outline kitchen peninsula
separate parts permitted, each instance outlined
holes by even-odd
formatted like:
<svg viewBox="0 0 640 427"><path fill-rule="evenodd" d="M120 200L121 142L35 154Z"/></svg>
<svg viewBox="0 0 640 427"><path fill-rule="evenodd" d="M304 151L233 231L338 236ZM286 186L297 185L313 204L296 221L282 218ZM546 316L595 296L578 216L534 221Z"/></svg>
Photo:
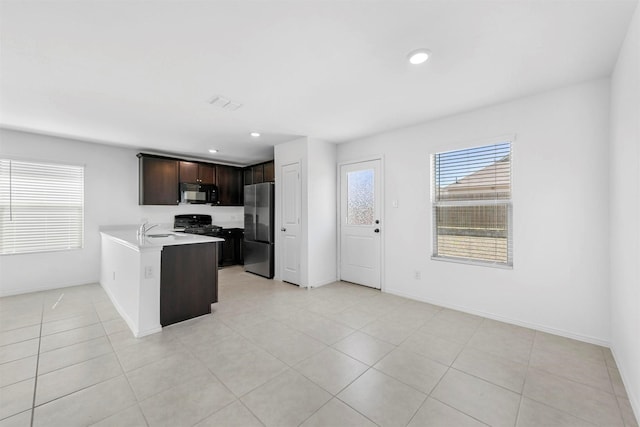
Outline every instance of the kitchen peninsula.
<svg viewBox="0 0 640 427"><path fill-rule="evenodd" d="M224 242L221 238L182 233L169 230L152 229L146 235L138 236L138 226L123 226L101 228L101 271L100 282L116 308L136 337L146 336L160 331L162 327L211 312L211 304L217 301L217 278L218 242Z"/></svg>

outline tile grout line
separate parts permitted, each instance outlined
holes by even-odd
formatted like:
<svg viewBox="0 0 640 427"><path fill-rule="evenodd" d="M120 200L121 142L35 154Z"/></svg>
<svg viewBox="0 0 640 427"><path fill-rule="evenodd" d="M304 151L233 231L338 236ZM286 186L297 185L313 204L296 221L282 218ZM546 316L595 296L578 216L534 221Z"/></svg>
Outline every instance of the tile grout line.
<svg viewBox="0 0 640 427"><path fill-rule="evenodd" d="M374 369L372 365L367 364L368 368L355 378L351 382L345 386L337 393L332 397L337 399L344 404L375 424L379 426L379 424L373 420L363 413L359 411L348 403L339 397L337 396L341 393L354 383L369 371L369 370Z"/></svg>
<svg viewBox="0 0 640 427"><path fill-rule="evenodd" d="M527 378L529 373L531 358L535 344L537 335L537 331L535 331L534 334L529 351L529 356L527 360L527 365L524 380L522 384L522 387L520 395L520 401L518 406L518 410L516 414L515 425L517 426L520 415L520 412L524 398L524 393L526 385Z"/></svg>
<svg viewBox="0 0 640 427"><path fill-rule="evenodd" d="M122 374L126 381L134 396L135 400L135 404L139 409L148 427L149 424L144 413L141 408L137 397L130 383L129 379L117 353L111 341L102 321L98 315L101 326L104 331L105 335L104 335L122 371ZM97 316L98 314L95 305L95 301L91 301ZM102 421L116 414L112 414L98 421ZM135 405L131 405L123 410L127 410Z"/></svg>
<svg viewBox="0 0 640 427"><path fill-rule="evenodd" d="M79 389L63 395L55 398L42 404L43 405L53 402L57 400L73 394L80 391L85 390L99 384L103 383L117 377L112 377L107 379L106 379L90 385L83 387ZM69 365L46 373L45 375L52 372L82 363L86 362L87 361L80 362ZM86 360L88 361L107 355L107 353L100 355ZM32 408L32 413L35 408L35 387L34 390L34 400ZM87 342L91 340L100 338L102 337L97 337L91 339L82 341L81 343ZM68 346L66 346L55 349L50 351L54 351ZM99 322L103 328L104 330L104 326L100 320ZM117 356L114 349L114 354L119 363ZM40 352L38 350L38 363L39 361L39 356ZM105 336L109 342L108 335ZM32 415L32 423L33 421L33 413ZM106 329L104 333L106 334ZM124 369L123 374L124 376ZM137 405L137 399L136 402ZM93 300L92 303L93 305ZM91 326L93 325L88 325ZM78 344L80 343L75 343ZM74 345L76 344L71 344Z"/></svg>
<svg viewBox="0 0 640 427"><path fill-rule="evenodd" d="M428 394L423 402L410 419L408 424L410 424L426 401L431 398L481 423L487 424L475 417L457 408L456 408L449 404L438 399L432 395L434 391L442 381L449 371L453 369L457 371L453 366L460 355L464 350L467 347L468 343L478 330L480 326L484 321L484 318L478 325L471 336L458 352L455 357L447 367L447 370L443 374L438 380L434 386ZM426 358L433 361L436 361L428 357ZM425 358L427 356L421 355ZM492 385L494 383L488 382Z"/></svg>
<svg viewBox="0 0 640 427"><path fill-rule="evenodd" d="M221 322L231 329L236 333L254 345L261 350L265 352L284 364L289 368L293 369L295 365L296 365L314 356L314 354L307 355L301 360L294 363L294 365L289 365L289 363L285 361L260 345L253 339L247 336L240 331L234 328L230 325L221 320ZM276 322L280 323L293 331L301 334L308 338L312 339L323 345L327 348L332 346L334 344L328 344L312 336L307 333L290 326L284 322L277 319L270 319ZM353 332L349 333L348 337L356 331L354 330Z"/></svg>
<svg viewBox="0 0 640 427"><path fill-rule="evenodd" d="M275 377L277 377L283 374L288 370L295 372L300 375L301 375L316 386L330 394L331 398L317 409L304 420L302 422L303 423L314 415L331 401L335 398L344 404L348 406L368 420L377 425L375 422L349 405L338 397L338 394L345 389L368 371L373 368L373 365L369 365L350 356L333 347L333 344L327 344L313 336L303 331L297 329L278 319L272 318L266 315L272 320L282 324L287 327L291 328L292 330L300 333L325 345L325 348L321 352L330 349L337 351L352 359L365 364L368 368L359 375L337 393L334 394L325 389L314 381L295 368L298 364L313 357L315 355L309 355L302 360L297 362L292 366L260 346L248 337L244 336L241 332L234 329L231 325L227 324L222 319L221 321L241 336L258 347L286 365L287 369ZM261 419L242 402L241 397L245 396L263 385L260 385L249 391L237 399L263 424L264 424ZM336 342L338 342L360 330L346 326L354 330L344 337ZM332 320L318 313L314 313L325 319ZM304 310L313 313L304 307L299 310Z"/></svg>
<svg viewBox="0 0 640 427"><path fill-rule="evenodd" d="M438 386L442 380L447 374L451 370L459 372L488 383L497 387L503 388L508 391L513 391L487 380L483 378L477 376L455 368L454 369L453 365L458 358L460 354L465 350L466 344L460 351L456 357L447 368L447 370L438 381L426 398L431 398L455 410L456 411L485 425L489 425L487 423L468 413L448 403L443 401L432 395L433 392Z"/></svg>
<svg viewBox="0 0 640 427"><path fill-rule="evenodd" d="M524 392L527 379L529 375L530 369L535 369L541 371L545 374L577 384L592 388L596 390L600 390L594 387L586 385L568 378L558 375L554 374L543 369L538 368L530 366L531 356L533 353L537 337L540 332L536 330L533 342L531 347L529 360L527 364L527 372L523 386L521 401L526 397L528 399L552 409L562 413L581 420L589 424L596 425L590 420L588 420L579 416L545 402L536 399L530 396L525 396ZM520 406L518 409L518 417L520 412Z"/></svg>
<svg viewBox="0 0 640 427"><path fill-rule="evenodd" d="M614 398L619 411L623 426L627 426L623 416L623 410L621 406L620 401L617 394L614 386L610 368L607 363L607 358L604 348L601 349L604 358L605 364L605 368L606 368ZM616 364L616 370L617 368L617 362ZM615 357L614 360L615 363Z"/></svg>
<svg viewBox="0 0 640 427"><path fill-rule="evenodd" d="M264 425L260 419L242 402L240 397L236 396L234 392L214 373L200 357L198 357L191 347L187 345L181 340L179 336L173 337L184 346L189 354L196 360L201 363L206 370L235 398L235 400L213 412L208 414L203 418L195 423L194 425L197 425L211 416L231 405L237 401L241 404L260 422ZM232 329L222 321L221 321L224 325ZM210 314L213 315L213 306ZM236 334L237 332L234 330Z"/></svg>
<svg viewBox="0 0 640 427"><path fill-rule="evenodd" d="M452 405L437 398L432 396L430 394L427 399L430 398L454 410L488 427L492 426L483 421L453 406Z"/></svg>
<svg viewBox="0 0 640 427"><path fill-rule="evenodd" d="M429 398L433 389L428 393L423 393L425 396L421 403L420 404L411 415L411 416L407 422L407 426L410 424L420 410L424 405ZM381 371L377 371L388 376L395 379L395 378ZM404 384L410 387L412 387L407 384ZM422 392L418 390L418 391L422 393Z"/></svg>
<svg viewBox="0 0 640 427"><path fill-rule="evenodd" d="M509 391L513 391L510 389L506 388L502 386L500 386L498 387L504 388ZM486 379L478 377L475 378L477 378L484 381L487 381ZM530 349L529 353L531 354L532 348L531 346ZM476 328L476 332L479 327L480 326L479 324ZM520 392L521 393L516 393L521 395L521 400L522 398L522 393ZM361 329L363 328L354 328L358 330ZM467 342L464 347L466 347L468 343L468 340ZM493 384L492 382L488 381L490 383ZM375 338L374 336L373 338ZM472 376L474 376L473 374Z"/></svg>
<svg viewBox="0 0 640 427"><path fill-rule="evenodd" d="M550 405L546 403L537 401L537 400L530 397L525 396L524 392L524 388L526 385L528 377L526 374L523 382L523 386L522 391L518 394L520 394L520 401L518 406L518 410L516 414L516 425L520 418L522 405L525 397L542 405L547 407L558 411L562 413L576 417L580 419L582 417L577 417L577 416L563 410ZM42 331L46 329L43 324L45 323L43 319L44 317L44 303L43 304L43 311L41 312L40 331L39 336L38 351L36 361L36 381L38 376L39 370L39 362L41 347L41 341L43 337ZM432 392L436 389L438 385L446 374L452 370L458 370L452 366L459 357L461 352L460 351L454 360L447 368L447 369L438 382L431 391L427 394L427 398L425 398L425 401L430 397ZM593 387L570 378L562 377L564 376L554 374L543 369L541 369L542 372L561 379L564 379L570 382L575 382L573 383L584 385L588 387ZM527 362L527 373L531 369L536 369L531 366L531 356L535 349L535 343L536 341L535 338L530 347L529 354L529 359ZM34 415L35 407L36 393L37 387L34 379L34 394L31 411L31 425L35 424L34 423ZM487 379L482 378L472 374L467 374L477 378L481 380L505 389L511 391L511 389L495 384ZM326 319L339 323L339 322L329 318L320 313L317 313L310 311L306 308L300 308L300 310L305 310L310 313L314 313ZM613 381L612 375L612 371L606 364L606 359L605 361L605 365L608 372L608 377L611 384ZM616 400L617 404L618 410L621 411L620 406L621 402L614 390L612 394ZM464 414L469 416L471 416L467 414L446 403L434 398L434 399L442 403L447 406L451 407ZM335 348L331 345L328 345L319 339L318 341L323 343L327 348L331 348L341 353L341 351ZM240 402L249 412L253 414L250 409L246 407L239 397L235 400ZM295 372L297 372L305 377L307 377L297 370L294 366L287 366ZM383 371L382 374L387 375L396 380L404 384L404 381L398 379L393 376L386 374ZM360 328L353 328L355 331L359 331L367 335L370 335L365 332L362 332L361 329L365 327L366 325ZM469 340L463 346L461 351L464 351L465 348L469 348ZM297 331L305 335L310 336L308 337L318 340L313 336L301 331ZM233 328L231 328L234 332L239 334L240 336L244 336ZM189 348L190 353L195 356L193 349ZM376 364L368 366L370 367L364 372L366 372L372 368ZM102 327L104 329L106 323L101 321ZM208 371L216 378L218 377L210 370ZM353 359L358 360L347 354L343 353L348 357ZM345 404L350 407L347 403L343 401L338 398L339 401ZM288 365L288 364L283 361L279 358L272 355L277 359ZM284 323L276 318L272 318L272 320L277 321ZM113 343L107 338L111 345L113 350ZM414 419L416 414L414 413L411 419ZM329 402L325 402L326 403L320 407L322 408ZM397 349L400 346L395 345L393 346ZM257 347L265 351L266 350L259 346ZM434 360L427 357L427 359L434 361L440 363ZM226 387L226 385L221 381L219 382ZM253 415L261 422L259 417ZM370 336L375 339L379 339L374 336ZM351 408L355 411L359 413L355 408ZM308 379L315 384L309 377ZM413 388L413 387L405 383L408 386ZM350 327L348 324L344 326ZM536 331L537 335L540 332ZM484 351L478 349L479 351L484 352ZM338 392L334 397L337 397ZM296 330L295 327L291 329ZM414 334L417 332L415 331L412 333ZM312 355L307 358L313 357ZM425 358L426 356L421 355ZM252 341L249 339L250 343ZM491 354L490 352L486 354ZM320 386L321 390L323 388ZM369 419L366 416L364 417ZM477 332L477 328L476 330L475 332ZM387 356L385 355L383 358ZM345 388L349 386L347 385ZM117 352L116 355L117 358ZM126 378L126 372L125 375ZM383 341L385 340L380 340ZM46 340L45 343L46 345ZM600 350L603 351L605 350ZM42 353L45 354L47 353ZM424 400L423 403L424 405ZM623 422L624 424L624 419Z"/></svg>
<svg viewBox="0 0 640 427"><path fill-rule="evenodd" d="M383 372L375 368L375 365L385 358L391 353L399 349L401 344L407 340L415 333L419 330L420 326L411 332L412 333L407 337L398 345L391 343L395 348L384 355L377 361L370 365L355 358L330 345L329 347L336 351L340 352L346 356L351 358L362 363L365 363L368 367L364 372L359 375L337 393L333 397L339 400L346 405L350 407L354 410L359 413L366 418L370 420L367 416L361 413L355 408L351 407L348 403L339 398L338 395L370 370L372 369L397 381L413 389L418 392L425 394L425 397L414 413L413 413L408 422L408 425L426 401L430 397L431 392L425 393L417 389L413 386L405 383L405 382ZM388 343L388 342L381 339L368 334L360 329L363 329L366 325L361 328L354 330L369 336L374 339L379 340L383 342ZM443 375L436 384L436 386L448 371L449 367L447 367L447 371ZM436 313L430 318L435 317ZM423 323L427 324L428 320ZM368 323L376 322L374 321ZM411 352L417 354L419 353ZM426 357L421 355L419 356ZM428 358L426 359L433 360Z"/></svg>
<svg viewBox="0 0 640 427"><path fill-rule="evenodd" d="M256 414L239 398L237 398L237 402L239 402L257 421L264 426L266 426L266 424L259 418L257 414ZM216 413L218 412L217 410Z"/></svg>
<svg viewBox="0 0 640 427"><path fill-rule="evenodd" d="M211 416L221 411L236 402L240 403L249 413L251 413L260 424L265 425L259 417L248 407L244 403L241 399L248 394L260 386L256 386L255 388L248 391L241 396L237 396L207 365L193 350L190 346L186 346L188 353L189 353L204 366L211 375L235 398L235 400L213 412L197 422L197 424L205 420ZM245 336L239 331L234 328L223 320L219 319L220 322L241 338L246 340L257 348L268 354L270 353L256 344L250 339ZM289 366L274 355L270 355L273 357L285 364L288 367L284 371L278 374L269 380L275 378L288 370L293 368ZM224 341L232 337L228 337L221 340ZM182 342L179 337L175 338L180 342ZM214 312L213 307L212 306L211 316ZM252 313L250 311L240 314ZM276 319L272 319L268 316L272 320L278 321Z"/></svg>
<svg viewBox="0 0 640 427"><path fill-rule="evenodd" d="M36 374L34 388L34 395L32 405L32 412L31 427L33 427L34 414L35 408L36 393L37 385L37 380L39 367L40 347L40 343L39 345L36 363ZM112 377L84 387L79 389L55 398L49 401L45 402L38 406L44 405L73 394L80 391L85 390L96 385L110 380L117 377ZM106 356L106 353L89 359L83 362L80 362L67 366L48 372L44 375L54 372L58 370L77 365L81 363L101 357ZM117 360L117 355L114 350L114 354ZM90 340L85 340L83 342L87 342ZM43 311L44 309L44 302L43 304ZM41 326L42 329L42 323ZM124 375L124 369L123 372Z"/></svg>
<svg viewBox="0 0 640 427"><path fill-rule="evenodd" d="M45 337L52 336L69 332L88 327L98 324L102 322L98 316L96 322L85 324L85 325L70 327L70 328L57 331L49 333L46 335L44 335ZM71 320L77 317L83 317L81 316L75 316L67 318L63 319L59 319L66 321ZM54 320L45 322L43 323L51 323L59 321L57 320Z"/></svg>
<svg viewBox="0 0 640 427"><path fill-rule="evenodd" d="M88 358L83 360L59 367L55 369L45 372L41 375L45 375L83 363L102 357L109 353L103 353ZM46 354L49 353L69 347L80 344L85 344L95 340L96 341L104 337L97 337L91 339L74 344L71 344L67 346L61 347L38 354L38 359L40 354L48 355ZM107 340L108 342L108 337Z"/></svg>
<svg viewBox="0 0 640 427"><path fill-rule="evenodd" d="M36 396L38 379L38 375L40 354L40 349L42 337L43 322L44 314L44 307L45 303L43 299L41 307L41 314L40 327L38 339L38 347L36 361L36 367L34 381L34 385L32 401L31 410L30 427L33 427L34 422L35 408Z"/></svg>
<svg viewBox="0 0 640 427"><path fill-rule="evenodd" d="M0 344L0 349L8 346L23 343L30 340L38 338L36 337L32 337L30 338L20 339L20 340L13 342L9 342L5 344ZM0 334L16 331L20 329L23 329L32 327L39 326L38 322L33 324L19 327L0 331ZM12 361L11 359L10 361L2 362L4 363L8 363ZM20 359L15 359L18 360Z"/></svg>

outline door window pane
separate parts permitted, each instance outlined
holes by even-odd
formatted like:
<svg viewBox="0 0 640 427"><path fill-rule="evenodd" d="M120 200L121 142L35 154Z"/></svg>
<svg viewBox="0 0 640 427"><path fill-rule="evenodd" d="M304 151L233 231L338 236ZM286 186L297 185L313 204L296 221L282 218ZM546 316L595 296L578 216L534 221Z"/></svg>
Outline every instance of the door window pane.
<svg viewBox="0 0 640 427"><path fill-rule="evenodd" d="M347 173L347 224L352 225L371 225L374 221L374 169L367 169Z"/></svg>

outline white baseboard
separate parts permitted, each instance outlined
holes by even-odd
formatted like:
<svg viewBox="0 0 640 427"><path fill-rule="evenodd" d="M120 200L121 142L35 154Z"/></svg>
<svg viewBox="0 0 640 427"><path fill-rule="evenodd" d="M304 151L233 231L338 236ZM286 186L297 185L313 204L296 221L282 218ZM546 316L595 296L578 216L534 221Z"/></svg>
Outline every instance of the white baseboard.
<svg viewBox="0 0 640 427"><path fill-rule="evenodd" d="M134 335L136 337L145 336L143 335L139 335L140 333L134 323L126 313L124 309L120 305L114 297L109 289L100 283L101 286L108 296L114 307L119 314L127 324L130 330ZM144 334L148 335L153 332Z"/></svg>
<svg viewBox="0 0 640 427"><path fill-rule="evenodd" d="M579 334L568 331L547 326L531 322L522 321L517 319L509 318L484 311L471 309L467 307L447 303L433 299L428 299L422 298L392 289L385 289L385 292L411 299L420 301L463 312L476 315L498 321L524 327L531 329L581 341L601 346L610 347L610 341L586 335Z"/></svg>
<svg viewBox="0 0 640 427"><path fill-rule="evenodd" d="M134 332L134 336L137 338L139 338L154 334L162 331L162 327L158 327L149 330L143 331L139 331L136 335Z"/></svg>
<svg viewBox="0 0 640 427"><path fill-rule="evenodd" d="M0 289L0 297L5 297L25 294L38 292L47 291L55 289L61 289L78 286L81 286L99 283L97 280L96 281L79 283L74 283L70 284L66 283L63 285L47 285L24 289L25 288L15 289Z"/></svg>
<svg viewBox="0 0 640 427"><path fill-rule="evenodd" d="M310 285L311 288L315 288L323 286L334 283L339 280L337 278L333 278L326 281L325 281Z"/></svg>
<svg viewBox="0 0 640 427"><path fill-rule="evenodd" d="M628 380L628 376L626 373L625 366L619 363L620 358L616 357L616 353L615 348L611 347L611 351L619 372L632 409L633 414L634 413L636 420L640 420L640 395L636 394L636 391L627 386L631 383Z"/></svg>

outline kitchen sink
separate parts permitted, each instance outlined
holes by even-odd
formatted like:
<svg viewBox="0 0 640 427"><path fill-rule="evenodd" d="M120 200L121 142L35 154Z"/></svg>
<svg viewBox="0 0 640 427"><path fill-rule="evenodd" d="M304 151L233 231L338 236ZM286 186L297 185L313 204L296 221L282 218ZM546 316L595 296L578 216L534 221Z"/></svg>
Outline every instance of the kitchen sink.
<svg viewBox="0 0 640 427"><path fill-rule="evenodd" d="M163 238L175 236L175 234L169 233L164 233L162 234L149 234L145 235L148 237L157 238Z"/></svg>

